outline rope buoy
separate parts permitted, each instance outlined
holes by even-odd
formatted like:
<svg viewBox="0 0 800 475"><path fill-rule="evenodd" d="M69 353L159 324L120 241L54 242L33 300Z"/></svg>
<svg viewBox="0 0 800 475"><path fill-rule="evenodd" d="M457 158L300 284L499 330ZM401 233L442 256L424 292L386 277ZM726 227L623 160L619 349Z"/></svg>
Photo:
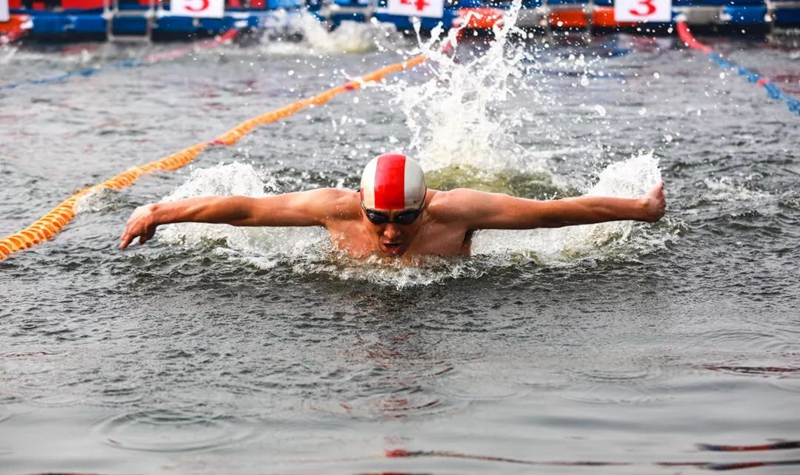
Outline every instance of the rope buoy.
<svg viewBox="0 0 800 475"><path fill-rule="evenodd" d="M715 52L708 46L698 41L691 33L684 17L677 17L677 31L680 38L684 43L692 49L701 51L709 56L712 61L723 69L734 70L739 75L745 78L750 82L762 87L766 90L769 99L785 101L790 111L800 115L800 101L786 94L768 78L761 76L753 71L737 65L731 62Z"/></svg>

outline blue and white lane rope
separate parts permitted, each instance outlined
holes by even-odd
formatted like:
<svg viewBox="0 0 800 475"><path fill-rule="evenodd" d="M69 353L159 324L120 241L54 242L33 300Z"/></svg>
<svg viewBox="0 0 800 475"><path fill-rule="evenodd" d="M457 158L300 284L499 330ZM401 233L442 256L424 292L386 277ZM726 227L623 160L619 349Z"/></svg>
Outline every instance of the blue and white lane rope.
<svg viewBox="0 0 800 475"><path fill-rule="evenodd" d="M677 23L677 31L680 38L685 43L691 48L706 53L710 59L723 69L732 70L752 83L764 87L770 99L782 101L786 103L790 111L800 116L800 100L786 94L768 78L762 76L753 71L737 65L727 60L723 57L715 52L708 46L696 40L690 32L686 23L686 19L683 15L679 15L676 19Z"/></svg>
<svg viewBox="0 0 800 475"><path fill-rule="evenodd" d="M45 78L21 81L16 83L11 83L0 86L0 90L14 89L21 86L30 85L42 85L66 81L71 78L80 76L87 77L92 75L105 69L124 68L139 66L148 63L142 59L133 59L118 62L103 66L97 66L69 72L58 75Z"/></svg>

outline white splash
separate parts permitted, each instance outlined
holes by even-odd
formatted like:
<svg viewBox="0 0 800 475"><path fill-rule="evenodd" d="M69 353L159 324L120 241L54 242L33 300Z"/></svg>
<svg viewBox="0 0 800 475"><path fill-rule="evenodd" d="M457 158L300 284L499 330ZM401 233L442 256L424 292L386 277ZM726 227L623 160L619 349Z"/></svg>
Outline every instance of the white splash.
<svg viewBox="0 0 800 475"><path fill-rule="evenodd" d="M473 259L423 258L416 266L392 265L380 260L353 260L334 250L325 231L320 228L252 228L213 224L185 223L163 226L158 233L158 240L172 245L187 246L213 246L216 253L261 269L271 269L280 264L290 264L295 273L330 275L342 280L354 280L401 288L435 283L450 279L479 277L493 268L509 266L532 261L544 265L572 264L586 258L601 258L618 245L627 245L637 224L632 222L614 222L588 226L522 231L481 230L474 238ZM232 163L194 171L188 181L161 201L166 202L197 196L220 195L268 196L276 189L275 180L264 180L251 165ZM597 183L588 194L594 195L630 197L642 196L661 179L657 160L648 154L613 164L601 173ZM641 236L643 242L653 240L648 236Z"/></svg>
<svg viewBox="0 0 800 475"><path fill-rule="evenodd" d="M717 202L748 201L753 201L771 197L768 193L756 190L748 189L747 184L754 178L760 177L746 177L743 181L732 177L720 177L716 178L706 178L702 180L709 192L701 194L700 199L707 201Z"/></svg>
<svg viewBox="0 0 800 475"><path fill-rule="evenodd" d="M327 55L364 53L384 49L395 36L396 31L393 25L379 22L359 23L351 21L344 21L335 30L329 30L327 25L309 13L303 13L292 24L302 38L301 43L293 42L269 40L264 45L267 53L285 55Z"/></svg>
<svg viewBox="0 0 800 475"><path fill-rule="evenodd" d="M419 160L424 169L431 170L457 165L468 165L484 170L516 169L529 171L539 170L538 161L526 155L526 151L515 143L509 129L521 123L524 109L538 109L546 100L534 90L526 94L526 99L532 97L532 102L518 108L500 107L514 100L518 90L528 87L523 79L522 61L525 55L520 45L506 41L508 35L517 30L514 25L522 1L515 0L504 19L503 26L494 29L495 39L486 50L470 58L462 58L458 61L442 51L444 45L455 43L459 31L452 29L444 40L438 41L438 31L433 32L429 41L420 43L420 49L429 59L425 67L431 72L428 81L413 85L401 81L387 87L406 117L406 122L413 136L408 151Z"/></svg>
<svg viewBox="0 0 800 475"><path fill-rule="evenodd" d="M20 48L14 46L6 45L2 45L0 48L0 65L4 65L9 64L16 54Z"/></svg>
<svg viewBox="0 0 800 475"><path fill-rule="evenodd" d="M553 229L538 229L527 231L488 230L477 233L473 242L473 255L505 255L510 262L518 262L521 257L547 265L569 262L574 262L576 258L591 257L601 257L606 250L627 241L637 224L630 221L619 221L592 225L575 226ZM598 182L587 194L591 196L640 197L662 180L657 160L650 154L643 154L623 162L612 164L600 174Z"/></svg>
<svg viewBox="0 0 800 475"><path fill-rule="evenodd" d="M330 248L329 241L322 230L314 228L299 228L235 227L226 225L197 223L182 223L165 226L159 229L157 237L160 241L175 245L196 246L223 241L225 246L216 248L216 252L240 259L261 268L272 268L280 262L295 257L313 257L321 255ZM188 181L161 201L168 202L198 196L221 196L238 195L254 197L262 197L272 193L277 188L273 179L263 180L251 165L232 163L193 171Z"/></svg>
<svg viewBox="0 0 800 475"><path fill-rule="evenodd" d="M488 271L490 267L471 259L446 259L434 256L421 259L414 265L407 265L399 262L393 263L388 263L384 260L373 258L365 260L355 260L348 257L339 252L329 253L328 259L311 262L305 262L301 265L294 266L294 271L300 274L313 274L332 275L341 280L363 282L400 289L437 283L447 279L476 278Z"/></svg>
<svg viewBox="0 0 800 475"><path fill-rule="evenodd" d="M395 34L394 25L379 22L361 23L349 21L342 22L338 28L330 31L313 18L304 20L304 29L305 39L315 52L328 54L351 53L363 53L380 49L384 42Z"/></svg>

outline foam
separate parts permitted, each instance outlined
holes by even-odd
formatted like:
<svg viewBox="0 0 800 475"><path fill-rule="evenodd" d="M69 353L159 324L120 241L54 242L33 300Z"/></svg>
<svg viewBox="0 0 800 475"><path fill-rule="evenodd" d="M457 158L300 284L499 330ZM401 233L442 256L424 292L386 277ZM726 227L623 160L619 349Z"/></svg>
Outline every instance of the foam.
<svg viewBox="0 0 800 475"><path fill-rule="evenodd" d="M574 226L551 229L538 229L525 231L487 230L476 234L473 243L473 255L503 255L509 262L522 258L545 265L554 265L572 262L588 258L601 258L610 250L629 241L632 230L641 225L631 221L619 221L590 225ZM641 197L661 180L657 159L650 154L643 154L609 166L601 172L598 181L586 195L595 196L628 197ZM652 242L654 247L660 247L663 241Z"/></svg>
<svg viewBox="0 0 800 475"><path fill-rule="evenodd" d="M298 274L329 275L342 280L356 280L401 288L419 285L428 285L450 279L479 277L492 269L529 263L544 265L569 265L588 259L601 259L626 245L637 253L663 248L663 239L644 233L632 237L633 232L640 224L629 222L613 222L595 225L524 231L484 230L475 235L473 247L474 259L446 259L434 257L421 258L413 265L404 265L399 262L391 263L381 259L353 260L333 248L325 231L320 228L252 228L200 223L183 223L164 226L157 232L159 241L176 246L196 247L201 246L209 247L218 254L260 269L271 269L280 264L288 264ZM194 170L188 180L162 201L167 202L197 196L220 195L268 196L277 190L274 180L265 180L251 164L220 164L210 168ZM598 182L587 194L610 196L641 196L660 180L657 160L650 153L611 165L601 173Z"/></svg>
<svg viewBox="0 0 800 475"><path fill-rule="evenodd" d="M265 36L263 47L266 54L279 55L308 55L315 56L319 55L360 54L385 50L393 39L398 36L393 25L379 22L362 23L349 21L343 21L335 30L330 30L314 16L308 13L302 13L294 23L293 27L302 38L300 42L277 40Z"/></svg>

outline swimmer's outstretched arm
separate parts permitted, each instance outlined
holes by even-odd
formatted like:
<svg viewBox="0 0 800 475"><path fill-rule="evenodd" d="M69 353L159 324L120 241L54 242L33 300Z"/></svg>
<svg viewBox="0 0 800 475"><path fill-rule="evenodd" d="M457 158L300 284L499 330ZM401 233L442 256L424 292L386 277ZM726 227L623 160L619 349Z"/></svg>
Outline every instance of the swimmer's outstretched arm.
<svg viewBox="0 0 800 475"><path fill-rule="evenodd" d="M215 196L191 198L173 202L149 204L136 209L127 222L125 230L121 238L120 248L126 248L136 237L142 245L152 238L158 225L186 222L219 223L237 226L323 226L328 219L334 219L343 214L345 209L343 198L347 191L335 189L319 189L310 191L292 193L256 198L241 196L219 197Z"/></svg>
<svg viewBox="0 0 800 475"><path fill-rule="evenodd" d="M517 229L552 228L572 225L591 224L613 221L630 220L656 222L664 215L666 207L663 181L652 188L643 198L622 198L586 196L546 201L539 201L513 197L502 194L485 193L472 190L454 190L450 192L452 200L447 200L454 210L453 214L458 214L468 227L474 229Z"/></svg>

